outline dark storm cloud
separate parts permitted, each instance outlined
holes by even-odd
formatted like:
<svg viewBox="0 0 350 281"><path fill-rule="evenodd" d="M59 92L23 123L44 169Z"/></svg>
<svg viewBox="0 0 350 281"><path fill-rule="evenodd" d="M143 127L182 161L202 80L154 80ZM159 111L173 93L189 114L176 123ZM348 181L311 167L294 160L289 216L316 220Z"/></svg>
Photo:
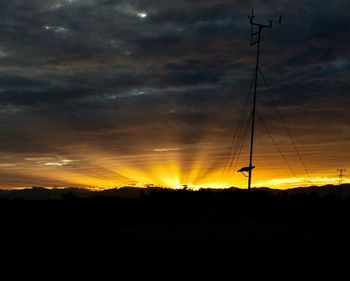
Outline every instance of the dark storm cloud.
<svg viewBox="0 0 350 281"><path fill-rule="evenodd" d="M278 1L158 1L64 0L48 1L30 0L0 2L0 92L1 130L0 147L1 151L36 153L62 150L75 144L84 143L113 151L136 153L155 142L172 141L175 137L162 140L161 136L176 136L183 145L194 143L213 131L227 140L237 119L242 100L248 89L254 65L255 49L249 47L250 28L247 17L253 3L256 8L257 20L262 21L282 15L282 25L263 32L261 67L276 93L276 99L287 114L286 119L298 136L328 134L336 124L342 124L337 132L343 135L348 119L346 112L349 66L349 5L348 1ZM268 93L261 89L261 110L269 110ZM322 119L324 129L304 130L304 123L312 124ZM265 114L275 132L282 134L281 128L272 126L276 116ZM141 140L145 143L144 148L136 147ZM293 111L290 107L301 107Z"/></svg>

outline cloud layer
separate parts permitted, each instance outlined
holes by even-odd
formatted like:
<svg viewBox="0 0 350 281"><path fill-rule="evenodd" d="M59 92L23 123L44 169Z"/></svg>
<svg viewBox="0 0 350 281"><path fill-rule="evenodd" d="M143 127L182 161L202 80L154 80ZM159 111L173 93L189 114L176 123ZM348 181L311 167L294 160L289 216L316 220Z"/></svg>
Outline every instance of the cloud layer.
<svg viewBox="0 0 350 281"><path fill-rule="evenodd" d="M239 116L242 103L248 92L255 59L255 49L249 47L250 26L247 17L253 4L256 10L257 20L262 21L282 15L282 25L263 32L261 68L269 84L269 92L263 87L259 88L258 109L276 139L288 154L290 150L290 143L269 98L271 90L309 169L319 176L336 173L335 169L348 165L349 153L344 147L349 145L349 35L348 23L350 4L347 0L327 1L273 1L190 1L36 0L18 0L0 2L0 16L2 23L0 30L0 168L4 175L0 184L6 186L40 184L89 185L88 180L96 185L119 185L152 181L152 177L139 176L157 174L150 167L168 167L161 173L182 174L179 184L191 177L188 171L200 170L191 181L199 181L215 169L222 169ZM280 174L289 173L284 163L280 161L266 132L260 128L257 132L257 163L270 169L281 168ZM290 153L300 177L305 175L304 171ZM123 172L126 168L135 172L135 176L129 177ZM273 177L268 171L260 175L261 180ZM29 161L25 159L45 159L45 161ZM127 161L118 161L119 157L127 157ZM43 169L48 169L48 175L42 175ZM240 164L247 162L244 154ZM266 148L271 150L266 159ZM160 181L155 184L166 184Z"/></svg>

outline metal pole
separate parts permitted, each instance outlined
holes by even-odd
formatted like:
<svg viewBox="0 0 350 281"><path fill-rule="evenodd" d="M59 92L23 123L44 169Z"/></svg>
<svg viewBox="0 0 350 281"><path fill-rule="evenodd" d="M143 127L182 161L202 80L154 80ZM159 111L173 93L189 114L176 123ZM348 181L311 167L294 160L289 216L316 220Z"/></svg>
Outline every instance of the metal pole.
<svg viewBox="0 0 350 281"><path fill-rule="evenodd" d="M256 67L255 68L255 76L254 95L253 103L252 116L252 122L251 135L250 154L249 166L248 183L248 190L252 189L251 188L251 184L253 165L252 166L253 156L253 151L254 135L255 123L256 103L257 90L258 72L259 66L260 46L260 36L262 28L263 27L259 27L259 31L257 45Z"/></svg>
<svg viewBox="0 0 350 281"><path fill-rule="evenodd" d="M281 24L281 17L277 20L269 20L269 25L256 23L254 20L255 16L254 14L254 10L252 10L252 15L247 17L250 19L251 29L251 40L250 45L252 46L257 44L257 54L256 59L255 74L254 96L252 114L251 140L250 147L250 154L249 165L248 167L244 167L237 171L242 173L246 177L248 177L248 190L252 189L251 188L252 174L252 170L256 167L252 165L253 159L253 146L254 140L255 118L256 109L257 89L258 75L259 67L260 47L261 37L261 33L264 28L271 28L274 22ZM258 28L256 32L254 31L254 27ZM248 171L248 176L244 173ZM255 40L256 36L258 38Z"/></svg>

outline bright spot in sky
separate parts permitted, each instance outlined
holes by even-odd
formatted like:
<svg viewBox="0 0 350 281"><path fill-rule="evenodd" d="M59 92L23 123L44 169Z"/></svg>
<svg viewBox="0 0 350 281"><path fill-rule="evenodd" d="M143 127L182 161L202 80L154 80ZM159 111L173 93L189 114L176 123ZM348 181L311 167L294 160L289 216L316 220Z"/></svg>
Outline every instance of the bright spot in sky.
<svg viewBox="0 0 350 281"><path fill-rule="evenodd" d="M147 17L147 13L143 12L139 12L138 14L137 12L137 16L141 18L146 18Z"/></svg>
<svg viewBox="0 0 350 281"><path fill-rule="evenodd" d="M67 29L63 27L59 27L46 25L44 27L45 30L52 31L58 33L63 33L67 32Z"/></svg>

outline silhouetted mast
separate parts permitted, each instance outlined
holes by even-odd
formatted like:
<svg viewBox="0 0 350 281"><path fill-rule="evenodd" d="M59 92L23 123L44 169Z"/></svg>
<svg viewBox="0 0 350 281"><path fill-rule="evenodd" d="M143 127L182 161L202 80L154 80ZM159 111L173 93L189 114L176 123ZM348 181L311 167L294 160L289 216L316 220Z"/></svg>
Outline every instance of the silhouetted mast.
<svg viewBox="0 0 350 281"><path fill-rule="evenodd" d="M251 141L250 146L250 153L249 166L241 168L238 172L244 173L244 172L248 172L248 187L249 191L251 187L252 171L255 167L252 163L253 163L253 152L254 134L255 124L256 102L256 97L258 77L259 66L260 48L261 37L261 33L264 28L271 28L273 23L273 22L277 22L281 25L281 15L278 20L269 20L269 24L267 25L254 22L255 14L254 16L254 11L252 8L252 15L247 17L250 19L251 29L251 39L250 46L257 45L256 65L255 69L254 86L254 95L252 113Z"/></svg>
<svg viewBox="0 0 350 281"><path fill-rule="evenodd" d="M347 170L345 169L339 169L336 171L339 171L339 177L338 184L341 185L343 181L343 176L344 176L343 172Z"/></svg>

